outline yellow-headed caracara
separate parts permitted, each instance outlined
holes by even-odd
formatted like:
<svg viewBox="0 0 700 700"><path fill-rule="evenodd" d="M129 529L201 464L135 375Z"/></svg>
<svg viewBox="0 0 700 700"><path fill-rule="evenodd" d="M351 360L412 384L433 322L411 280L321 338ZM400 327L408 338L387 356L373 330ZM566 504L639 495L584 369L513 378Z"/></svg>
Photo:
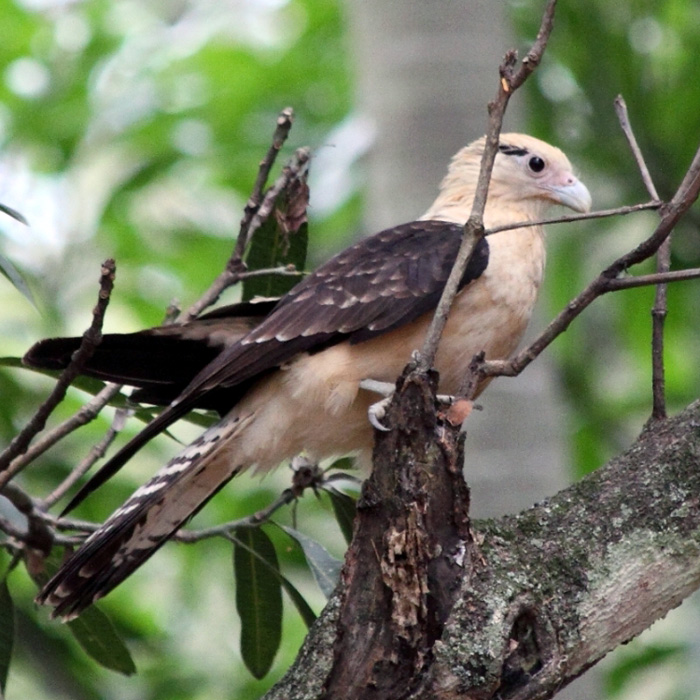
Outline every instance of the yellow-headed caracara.
<svg viewBox="0 0 700 700"><path fill-rule="evenodd" d="M116 586L146 560L234 476L245 469L267 470L303 451L315 459L352 452L369 464L374 436L366 412L376 397L359 386L364 378L393 383L423 339L453 263L472 204L485 140L481 139L456 153L436 200L422 219L369 236L330 259L269 309L259 305L238 305L217 311L190 324L104 338L85 373L139 387L140 398L167 408L101 469L79 496L103 482L154 436L195 407L215 408L223 417L161 469L126 501L71 557L38 595L39 602L55 606L54 615L71 618ZM463 278L436 357L441 393L455 393L473 355L483 350L490 359L505 359L515 350L529 320L543 276L545 260L544 230L536 226L495 233L480 243ZM495 161L484 217L486 227L540 219L551 205L559 204L581 212L590 209L590 193L574 175L567 157L558 149L524 134L503 134ZM28 365L51 367L65 366L78 340L54 339L37 344L24 358Z"/></svg>

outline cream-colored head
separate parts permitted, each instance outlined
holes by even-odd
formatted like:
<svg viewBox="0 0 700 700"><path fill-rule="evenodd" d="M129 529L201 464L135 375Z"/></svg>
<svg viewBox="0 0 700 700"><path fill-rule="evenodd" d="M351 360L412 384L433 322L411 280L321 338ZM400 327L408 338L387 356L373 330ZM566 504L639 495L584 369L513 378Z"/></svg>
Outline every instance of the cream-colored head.
<svg viewBox="0 0 700 700"><path fill-rule="evenodd" d="M576 178L569 160L561 150L535 138L523 134L509 133L500 135L499 148L494 164L485 214L487 225L499 224L499 209L509 209L511 219L515 209L523 220L534 220L542 217L550 206L559 204L579 212L590 211L591 197L585 185ZM422 218L427 219L444 219L464 223L469 216L476 187L485 141L483 137L461 150L454 156L435 202Z"/></svg>

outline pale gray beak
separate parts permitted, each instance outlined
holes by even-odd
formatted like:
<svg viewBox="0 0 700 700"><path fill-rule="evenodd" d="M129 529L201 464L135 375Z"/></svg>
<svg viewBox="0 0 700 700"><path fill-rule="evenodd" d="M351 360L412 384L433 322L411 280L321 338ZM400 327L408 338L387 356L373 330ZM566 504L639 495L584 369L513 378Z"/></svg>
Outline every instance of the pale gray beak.
<svg viewBox="0 0 700 700"><path fill-rule="evenodd" d="M546 186L552 195L552 199L560 204L569 208L577 212L584 213L590 211L592 203L592 199L589 191L585 185L579 180L572 176L571 181L564 185L550 186Z"/></svg>

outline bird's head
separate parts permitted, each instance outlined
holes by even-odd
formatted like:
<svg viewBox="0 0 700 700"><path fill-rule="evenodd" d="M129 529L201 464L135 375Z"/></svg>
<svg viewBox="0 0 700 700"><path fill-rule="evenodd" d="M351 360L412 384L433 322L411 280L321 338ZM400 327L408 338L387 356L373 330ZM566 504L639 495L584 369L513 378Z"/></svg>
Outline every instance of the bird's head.
<svg viewBox="0 0 700 700"><path fill-rule="evenodd" d="M498 209L517 210L523 219L540 219L551 205L559 204L578 212L588 212L591 206L591 196L585 185L575 176L570 162L561 150L533 137L514 132L500 135L499 146L494 163L485 215L489 225L498 224ZM468 218L471 208L486 138L481 138L461 150L454 156L447 175L442 183L440 195L424 218L443 218L463 222Z"/></svg>

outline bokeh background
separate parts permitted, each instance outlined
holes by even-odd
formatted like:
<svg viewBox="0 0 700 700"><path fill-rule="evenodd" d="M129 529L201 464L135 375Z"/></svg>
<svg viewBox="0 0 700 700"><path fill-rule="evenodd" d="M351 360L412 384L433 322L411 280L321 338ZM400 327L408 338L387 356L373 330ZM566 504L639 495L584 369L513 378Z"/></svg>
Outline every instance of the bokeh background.
<svg viewBox="0 0 700 700"><path fill-rule="evenodd" d="M117 283L105 326L115 332L159 324L173 298L186 305L200 295L229 256L243 207L281 108L292 105L297 118L283 156L302 144L313 147L309 268L362 234L417 217L430 205L450 155L486 129L486 101L495 94L498 62L509 47L527 50L535 37L543 1L365 0L0 0L0 201L24 213L31 227L0 218L0 252L23 272L35 303L0 277L0 355L19 356L41 336L81 333L89 322L102 259L117 258ZM700 5L682 0L589 0L586 4L560 1L554 33L540 70L514 99L505 129L526 131L563 147L592 192L597 209L635 203L648 199L612 109L616 94L625 96L636 133L662 198L673 193L700 140ZM31 603L36 588L20 567L8 580L16 606L17 636L6 692L8 698L254 699L285 672L304 637L304 625L292 608L285 614L283 646L268 677L254 681L240 661L230 545L213 539L194 546L170 545L102 604L130 648L140 673L127 678L103 669L85 655L69 633ZM650 314L654 290L640 288L601 298L523 377L494 383L469 429L467 464L477 515L493 515L532 504L623 450L638 434L650 412ZM563 691L571 698L700 699L700 611L694 600L603 662L586 684ZM648 214L551 228L547 277L533 330L543 325L605 265L649 234L657 215ZM688 281L669 290L666 356L668 398L673 411L700 394L700 285ZM50 389L52 381L18 368L0 370L0 440L6 444ZM213 524L251 513L269 502L290 480L285 468L266 480L240 478L197 517L197 525ZM50 491L109 425L108 414L55 448L22 476L22 486L39 496ZM166 438L153 444L79 514L101 520L177 448ZM307 498L296 509L296 525L341 558L344 545L327 500ZM270 527L285 571L319 612L324 602L293 542ZM673 246L673 267L700 266L697 206L677 229ZM71 415L87 396L74 390L54 420ZM291 510L278 519L292 523Z"/></svg>

